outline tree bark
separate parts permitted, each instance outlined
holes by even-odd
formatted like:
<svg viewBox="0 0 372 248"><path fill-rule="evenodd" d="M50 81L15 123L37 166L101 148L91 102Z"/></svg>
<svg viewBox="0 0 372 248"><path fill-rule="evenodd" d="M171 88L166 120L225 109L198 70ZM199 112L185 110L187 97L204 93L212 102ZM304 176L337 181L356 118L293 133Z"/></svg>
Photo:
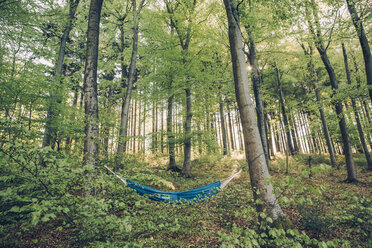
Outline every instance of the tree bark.
<svg viewBox="0 0 372 248"><path fill-rule="evenodd" d="M285 107L284 99L281 85L281 81L279 69L276 62L275 62L274 66L276 73L277 87L279 100L283 117L284 126L288 144L288 147L290 151L290 154L293 155L295 154L290 133L290 128L286 112Z"/></svg>
<svg viewBox="0 0 372 248"><path fill-rule="evenodd" d="M234 152L235 148L235 142L234 135L235 131L234 131L231 118L231 113L229 108L228 111L228 116L229 128L230 138L231 144L231 148Z"/></svg>
<svg viewBox="0 0 372 248"><path fill-rule="evenodd" d="M360 43L362 50L365 66L366 75L370 99L372 102L372 58L370 49L367 37L365 33L362 21L359 16L356 10L354 0L346 0L348 8L352 21L357 33Z"/></svg>
<svg viewBox="0 0 372 248"><path fill-rule="evenodd" d="M173 123L172 121L173 111L173 107L174 95L173 93L169 93L168 99L168 103L167 122L167 137L168 143L169 161L168 170L178 171L178 167L176 166L175 159L175 150L174 135L172 131L172 127Z"/></svg>
<svg viewBox="0 0 372 248"><path fill-rule="evenodd" d="M319 107L318 108L320 115L322 123L323 132L325 137L328 150L332 167L336 169L337 165L336 158L331 139L323 108L322 107L321 100L320 91L316 84L317 82L317 76L314 65L313 60L313 48L311 45L308 53L303 45L303 49L304 51L306 56L309 56L308 68L311 75L311 84L315 91L317 102Z"/></svg>
<svg viewBox="0 0 372 248"><path fill-rule="evenodd" d="M316 31L308 18L309 26L310 30L313 35L315 42L316 47L321 57L323 63L327 71L329 77L330 83L334 91L338 91L338 82L333 68L330 62L327 54L327 50L324 46L321 31L317 8L316 4L314 0L311 3L313 14L315 21ZM353 182L357 181L355 165L354 164L349 136L343 110L342 102L339 100L335 100L334 104L339 121L339 125L343 141L346 164L347 172L347 182ZM308 9L305 10L309 16Z"/></svg>
<svg viewBox="0 0 372 248"><path fill-rule="evenodd" d="M227 15L228 23L228 29L231 57L232 61L235 87L235 92L240 114L243 129L244 141L246 150L246 157L249 167L251 183L254 199L256 200L260 199L263 204L257 204L256 210L260 212L266 210L267 215L274 220L276 220L284 216L284 214L276 199L271 182L264 153L260 135L257 124L253 103L249 93L249 84L244 55L239 19L237 11L237 6L235 0L224 0L224 3Z"/></svg>
<svg viewBox="0 0 372 248"><path fill-rule="evenodd" d="M185 131L184 150L184 161L183 165L182 172L186 177L191 177L191 132L192 112L191 93L190 82L186 82L185 92L186 96L186 116L184 126ZM178 21L175 16L175 9L171 6L171 2L167 0L164 0L167 10L168 14L170 14L170 22L171 26L175 29L179 39L181 47L183 51L183 64L186 65L186 58L188 54L189 47L191 39L192 23L192 19L187 18L187 22L184 27L180 27ZM194 12L197 1L193 0L187 7L189 7L192 14Z"/></svg>
<svg viewBox="0 0 372 248"><path fill-rule="evenodd" d="M52 138L56 139L58 123L55 123L56 119L59 114L58 105L61 101L59 94L59 87L57 84L55 89L54 87L51 92L46 121L42 147L50 146ZM63 65L65 54L66 46L69 36L70 32L72 28L75 17L76 10L78 6L80 0L69 0L69 14L67 23L60 41L60 46L55 71L56 77L55 81L58 81L61 85L61 77L63 73Z"/></svg>
<svg viewBox="0 0 372 248"><path fill-rule="evenodd" d="M372 170L372 162L365 139L364 134L360 120L359 114L357 108L355 101L353 97L351 97L351 100L354 113L357 125L357 127L360 139L365 156L366 157L367 165L368 170ZM349 68L348 63L347 53L346 52L345 45L342 43L343 56L344 58L345 69L347 77L347 81L350 86L351 84L351 80Z"/></svg>
<svg viewBox="0 0 372 248"><path fill-rule="evenodd" d="M225 124L224 109L224 105L222 99L223 98L220 98L219 109L221 121L222 138L223 148L223 155L226 156L228 152L227 141L227 134Z"/></svg>
<svg viewBox="0 0 372 248"><path fill-rule="evenodd" d="M121 115L121 119L118 148L116 158L116 162L118 165L121 164L122 156L124 152L124 145L126 141L127 137L127 128L129 107L132 93L135 74L138 46L138 37L139 15L142 8L145 0L141 0L138 10L136 4L136 0L132 0L133 16L133 26L132 51L129 69L126 94L122 106Z"/></svg>
<svg viewBox="0 0 372 248"><path fill-rule="evenodd" d="M346 163L348 175L346 181L353 182L357 180L355 167L353 159L351 146L349 136L345 119L343 112L343 108L341 100L336 100L338 101L334 103L337 115L339 119L339 125L341 132L343 142L344 146L344 150ZM338 88L338 82L337 82L334 70L328 58L326 51L320 48L317 49L321 55L322 60L327 70L332 87L336 91Z"/></svg>
<svg viewBox="0 0 372 248"><path fill-rule="evenodd" d="M103 0L91 0L87 34L87 45L84 78L84 88L85 120L86 124L85 129L85 133L86 137L84 145L84 165L86 166L95 167L96 163L96 156L98 153L99 134L98 117L97 81L98 46L99 42L99 31L100 17Z"/></svg>
<svg viewBox="0 0 372 248"><path fill-rule="evenodd" d="M250 27L248 25L246 28L248 32L249 46L248 60L252 68L252 73L251 71L252 79L252 83L256 106L257 121L264 152L267 165L269 166L269 156L268 149L267 136L265 128L265 120L263 103L261 94L260 89L261 81L260 72L257 64L256 49L255 41Z"/></svg>
<svg viewBox="0 0 372 248"><path fill-rule="evenodd" d="M186 89L186 113L185 130L184 151L184 161L183 165L182 172L186 177L191 177L191 132L192 112L191 113L192 106L191 95L191 91L190 89Z"/></svg>

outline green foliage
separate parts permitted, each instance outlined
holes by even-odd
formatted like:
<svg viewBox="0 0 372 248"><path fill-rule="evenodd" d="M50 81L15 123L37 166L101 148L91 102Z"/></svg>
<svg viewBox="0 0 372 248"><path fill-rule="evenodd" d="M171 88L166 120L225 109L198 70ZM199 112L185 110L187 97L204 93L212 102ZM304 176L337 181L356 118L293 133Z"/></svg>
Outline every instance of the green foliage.
<svg viewBox="0 0 372 248"><path fill-rule="evenodd" d="M342 225L352 226L352 228L347 230L351 235L360 235L362 238L362 242L369 248L372 244L372 197L365 197L362 195L358 195L360 196L355 196L350 198L351 202L342 212L342 213L335 218Z"/></svg>
<svg viewBox="0 0 372 248"><path fill-rule="evenodd" d="M329 229L332 223L332 218L328 216L325 212L325 209L316 202L312 204L303 204L299 205L298 209L301 216L302 225L308 230L310 230L318 234L319 235L320 233L329 232Z"/></svg>

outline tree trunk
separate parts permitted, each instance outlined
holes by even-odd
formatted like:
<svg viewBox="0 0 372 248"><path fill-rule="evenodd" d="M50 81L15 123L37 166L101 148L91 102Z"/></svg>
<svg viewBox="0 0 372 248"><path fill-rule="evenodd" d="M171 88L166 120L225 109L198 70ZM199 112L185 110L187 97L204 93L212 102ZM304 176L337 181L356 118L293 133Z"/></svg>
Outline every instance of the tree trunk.
<svg viewBox="0 0 372 248"><path fill-rule="evenodd" d="M290 133L290 129L288 120L285 108L284 99L281 85L281 81L279 69L276 62L275 61L274 68L275 66L277 85L278 89L278 93L279 101L281 107L281 111L283 116L284 126L287 139L288 146L290 151L290 154L293 155L295 154Z"/></svg>
<svg viewBox="0 0 372 248"><path fill-rule="evenodd" d="M352 182L357 181L355 167L353 159L351 146L349 136L345 119L343 112L343 107L341 101L337 101L334 105L335 105L336 112L339 119L339 126L341 131L344 149L347 171L348 172L347 181ZM338 89L338 83L333 69L328 58L326 51L321 49L317 49L321 55L322 60L326 68L329 75L330 81L333 89L336 90Z"/></svg>
<svg viewBox="0 0 372 248"><path fill-rule="evenodd" d="M106 157L108 156L109 150L109 144L110 128L108 123L107 122L104 126L103 124L104 132L103 130L104 136L104 148ZM110 86L109 85L107 100L107 106L106 110L110 116L111 112L111 100L113 93L112 87Z"/></svg>
<svg viewBox="0 0 372 248"><path fill-rule="evenodd" d="M354 113L357 125L357 127L360 139L367 163L367 168L372 171L372 162L365 139L364 134L360 120L359 115L355 101L353 97L351 97L351 100ZM343 42L342 45L343 55L344 59L345 69L347 77L347 81L350 86L351 84L351 80L350 73L348 65L348 60L346 50Z"/></svg>
<svg viewBox="0 0 372 248"><path fill-rule="evenodd" d="M141 121L142 109L142 101L139 101L138 120L138 138L139 136L137 143L137 148L138 154L141 150L141 131L142 131L141 129L142 125Z"/></svg>
<svg viewBox="0 0 372 248"><path fill-rule="evenodd" d="M370 99L372 102L372 58L370 49L367 37L364 30L362 21L358 15L357 10L356 12L355 4L354 0L346 0L348 8L350 15L358 36L362 50L365 64L365 68L367 81L367 85L369 86L369 93Z"/></svg>
<svg viewBox="0 0 372 248"><path fill-rule="evenodd" d="M123 152L124 154L124 143L126 142L128 117L129 108L134 81L137 57L138 43L138 30L139 14L144 4L144 0L142 0L137 10L136 4L136 0L132 0L133 14L133 34L132 51L128 77L126 94L124 100L122 104L121 116L121 120L118 147L116 159L116 163L119 164L121 163Z"/></svg>
<svg viewBox="0 0 372 248"><path fill-rule="evenodd" d="M274 220L276 220L284 216L284 214L276 199L271 182L264 153L260 135L257 124L253 103L249 93L249 84L245 61L242 44L242 39L238 14L237 11L237 6L233 0L224 0L225 7L228 20L230 49L233 68L236 98L238 104L243 130L244 140L246 151L246 157L249 167L251 183L254 199L256 200L260 199L263 204L257 204L257 211L260 212L266 210L267 215Z"/></svg>
<svg viewBox="0 0 372 248"><path fill-rule="evenodd" d="M228 112L228 116L229 128L230 138L231 144L231 148L234 152L235 148L235 144L234 133L235 133L233 127L231 117L231 113L229 109Z"/></svg>
<svg viewBox="0 0 372 248"><path fill-rule="evenodd" d="M191 110L192 108L191 93L190 89L186 89L186 113L185 130L184 151L184 161L183 165L182 172L186 177L191 177L191 130L192 114Z"/></svg>
<svg viewBox="0 0 372 248"><path fill-rule="evenodd" d="M59 91L59 85L56 85L56 88L53 88L51 92L47 115L42 147L50 146L52 138L56 139L58 123L55 123L56 119L59 114L58 105L61 101ZM63 63L65 55L66 46L73 23L75 16L76 10L78 6L80 0L69 0L69 14L68 21L64 30L60 41L60 45L57 62L55 70L56 81L58 81L61 85L62 81L61 77L63 73Z"/></svg>
<svg viewBox="0 0 372 248"><path fill-rule="evenodd" d="M223 155L226 156L228 152L226 151L228 150L227 143L227 135L225 125L224 109L224 105L222 101L222 98L220 98L219 108L221 121L222 138L223 146Z"/></svg>
<svg viewBox="0 0 372 248"><path fill-rule="evenodd" d="M260 73L257 63L256 52L256 48L254 38L251 29L247 25L246 29L248 30L249 48L248 59L250 64L252 68L252 83L256 106L257 121L264 152L267 165L269 165L269 157L267 140L267 136L265 128L265 120L263 103L261 94L260 89L261 80Z"/></svg>
<svg viewBox="0 0 372 248"><path fill-rule="evenodd" d="M167 122L167 134L169 158L169 163L168 168L169 170L178 171L178 169L175 162L175 150L174 135L172 131L172 127L173 123L172 120L173 112L173 108L174 94L172 93L171 92L168 98L168 103Z"/></svg>
<svg viewBox="0 0 372 248"><path fill-rule="evenodd" d="M99 33L100 16L103 0L91 0L87 33L87 45L84 78L84 98L86 122L85 131L86 138L84 145L84 165L86 166L95 167L96 163L96 155L98 155L99 132L98 119L98 110L97 87L97 65L98 55Z"/></svg>
<svg viewBox="0 0 372 248"><path fill-rule="evenodd" d="M295 123L292 117L291 118L292 114L289 108L288 114L289 120L289 124L291 128L290 131L291 131L291 135L294 147L295 154L296 153L300 152L299 151L297 138L295 132L296 126L295 128Z"/></svg>
<svg viewBox="0 0 372 248"><path fill-rule="evenodd" d="M312 0L312 7L313 15L315 20L316 30L315 30L310 21L308 9L306 9L309 25L310 30L315 40L316 47L321 57L323 63L327 71L331 85L334 91L338 91L338 84L334 70L330 62L328 57L326 48L324 46L323 41L316 3ZM356 172L352 154L352 150L346 123L343 111L342 101L338 100L334 104L339 121L339 125L342 137L344 148L345 157L347 170L347 181L352 182L357 181Z"/></svg>
<svg viewBox="0 0 372 248"><path fill-rule="evenodd" d="M305 54L305 55L309 56L308 68L310 72L311 76L311 81L313 89L314 88L316 96L317 101L319 108L318 108L320 115L322 123L323 132L325 137L328 150L332 167L336 169L337 165L335 154L333 147L331 138L330 136L328 127L325 116L322 106L321 101L320 91L316 85L317 81L317 76L314 65L313 60L313 48L311 45L308 53L304 47L303 47Z"/></svg>

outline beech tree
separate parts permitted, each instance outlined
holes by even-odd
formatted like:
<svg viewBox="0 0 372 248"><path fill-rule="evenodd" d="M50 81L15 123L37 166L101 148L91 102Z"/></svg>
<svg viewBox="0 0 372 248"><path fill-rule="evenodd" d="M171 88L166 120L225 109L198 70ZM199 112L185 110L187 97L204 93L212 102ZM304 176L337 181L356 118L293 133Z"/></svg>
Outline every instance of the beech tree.
<svg viewBox="0 0 372 248"><path fill-rule="evenodd" d="M363 21L358 14L357 10L355 5L356 5L354 0L346 0L347 6L354 26L356 30L357 34L361 47L363 55L366 75L367 82L370 99L372 102L372 58L369 43L364 29L363 22Z"/></svg>
<svg viewBox="0 0 372 248"><path fill-rule="evenodd" d="M50 102L48 108L47 117L43 141L43 147L51 145L51 140L54 139L52 142L53 146L56 138L58 125L56 118L58 115L59 110L57 105L61 103L62 100L60 96L59 90L60 86L58 84L62 84L63 69L66 46L70 33L72 29L76 11L80 0L69 0L68 7L69 5L69 12L67 20L60 42L58 56L55 68L55 80L54 80L57 84L53 84L53 88L50 93Z"/></svg>
<svg viewBox="0 0 372 248"><path fill-rule="evenodd" d="M233 0L224 0L225 7L228 21L228 30L231 56L235 86L236 101L238 103L242 126L245 146L245 153L248 164L253 194L255 200L260 199L263 204L257 204L257 210L260 211L266 210L269 217L276 220L284 216L284 214L276 199L271 182L269 181L270 177L257 124L253 103L249 93L249 84L245 60L244 56L237 2Z"/></svg>
<svg viewBox="0 0 372 248"><path fill-rule="evenodd" d="M192 36L193 28L193 17L195 9L197 2L196 0L187 0L183 2L172 3L169 1L164 1L166 6L167 11L170 16L170 21L171 27L175 29L176 32L179 39L180 45L183 51L183 64L186 66L188 58L188 52ZM184 160L182 169L182 173L187 177L191 177L191 144L192 112L192 100L191 87L190 82L186 82L185 88L186 100L186 113L184 127L185 132L184 149ZM185 16L183 17L186 19L179 19L179 15L176 15L176 11L184 11ZM188 78L191 76L185 76Z"/></svg>
<svg viewBox="0 0 372 248"><path fill-rule="evenodd" d="M339 89L338 83L334 69L329 59L327 52L330 42L330 40L327 45L324 44L324 40L320 24L318 11L318 7L314 0L309 3L306 3L306 15L310 31L311 32L317 49L319 53L323 63L327 71L332 88L337 91L338 87ZM357 181L356 172L352 152L349 135L343 110L343 106L341 100L336 100L334 104L336 111L339 123L344 149L347 172L347 181L352 182Z"/></svg>
<svg viewBox="0 0 372 248"><path fill-rule="evenodd" d="M98 154L99 135L98 116L97 82L98 47L99 39L99 27L103 0L91 0L89 14L87 34L87 45L84 75L84 93L85 119L86 124L85 128L84 157L84 165L94 167L96 166L96 157Z"/></svg>
<svg viewBox="0 0 372 248"><path fill-rule="evenodd" d="M128 119L128 115L133 85L135 78L136 63L137 59L138 41L139 15L145 3L145 0L141 0L139 4L138 9L136 0L132 0L133 18L133 30L132 47L132 51L130 63L128 73L128 77L126 90L125 97L122 104L121 119L120 130L120 134L117 153L117 163L121 162L122 155L124 151L124 145L126 141L127 129ZM124 69L122 65L122 71Z"/></svg>

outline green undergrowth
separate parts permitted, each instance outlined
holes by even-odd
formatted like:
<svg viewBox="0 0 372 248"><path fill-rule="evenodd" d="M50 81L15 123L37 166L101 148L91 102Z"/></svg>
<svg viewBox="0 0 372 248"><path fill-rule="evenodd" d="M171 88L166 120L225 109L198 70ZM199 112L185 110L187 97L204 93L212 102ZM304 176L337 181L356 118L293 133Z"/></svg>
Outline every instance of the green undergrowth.
<svg viewBox="0 0 372 248"><path fill-rule="evenodd" d="M273 220L264 213L257 214L255 210L256 203L252 198L247 167L244 161L218 155L201 156L192 162L193 178L185 178L178 173L167 170L165 156L159 155L152 157L150 163L145 156L126 155L123 159L124 168L117 171L121 176L165 191L183 191L204 185L227 177L239 166L245 168L241 176L233 181L219 194L205 202L183 205L174 205L153 201L137 194L103 168L103 164L113 168L114 164L113 159L101 159L97 170L82 167L80 158L22 142L12 142L4 145L1 149L0 164L0 247L371 247L372 226L371 189L372 173L365 170L363 163L358 163L359 178L363 183L347 184L343 182L345 172L340 161L340 169L335 170L329 167L327 156L313 156L311 174L307 162L308 155L298 155L290 159L289 173L285 175L285 158L278 158L271 162L272 181L279 202L291 223L284 228L276 228L272 226ZM95 196L86 196L89 189ZM357 160L363 160L362 156L357 156Z"/></svg>

